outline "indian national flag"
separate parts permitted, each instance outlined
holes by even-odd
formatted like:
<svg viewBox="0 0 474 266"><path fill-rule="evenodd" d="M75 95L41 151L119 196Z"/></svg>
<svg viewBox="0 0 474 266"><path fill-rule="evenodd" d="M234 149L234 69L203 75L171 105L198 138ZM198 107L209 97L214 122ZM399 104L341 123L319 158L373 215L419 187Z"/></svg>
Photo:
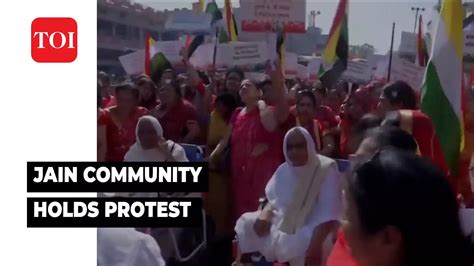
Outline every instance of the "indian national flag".
<svg viewBox="0 0 474 266"><path fill-rule="evenodd" d="M325 65L332 66L327 70L322 69L319 71L323 74L320 77L321 82L327 87L331 87L336 82L339 77L347 68L348 52L349 41L348 38L348 25L347 21L348 5L349 0L340 0L328 38L325 49L322 56Z"/></svg>
<svg viewBox="0 0 474 266"><path fill-rule="evenodd" d="M227 30L229 34L230 41L237 41L238 32L236 23L235 18L233 12L231 0L225 0L225 6L224 11L225 9L225 14Z"/></svg>
<svg viewBox="0 0 474 266"><path fill-rule="evenodd" d="M214 24L217 21L221 20L223 17L221 12L218 6L215 1L216 0L211 0L211 1L207 3L205 11L205 13L210 14L212 17L212 22L210 23Z"/></svg>
<svg viewBox="0 0 474 266"><path fill-rule="evenodd" d="M427 66L422 90L421 101L421 109L425 113L432 119L437 135L441 144L442 151L450 169L451 175L457 176L460 156L460 152L464 144L464 133L462 105L463 77L463 57L464 53L463 49L464 45L463 24L463 9L461 0L444 0L441 7L440 16L435 36L430 59Z"/></svg>

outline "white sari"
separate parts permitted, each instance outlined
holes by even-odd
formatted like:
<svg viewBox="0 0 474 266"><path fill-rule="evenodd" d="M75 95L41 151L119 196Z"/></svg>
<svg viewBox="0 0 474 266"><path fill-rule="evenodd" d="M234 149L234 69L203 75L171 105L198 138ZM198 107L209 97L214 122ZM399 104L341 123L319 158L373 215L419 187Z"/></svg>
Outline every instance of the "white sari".
<svg viewBox="0 0 474 266"><path fill-rule="evenodd" d="M306 252L309 245L315 228L321 224L339 219L342 211L342 190L340 176L335 161L326 157L316 154L314 143L310 135L304 128L298 127L292 129L286 134L283 147L286 160L276 171L273 176L267 184L265 191L267 199L274 210L274 215L269 235L262 237L257 236L253 228L255 222L261 211L252 212L243 214L238 220L235 227L239 248L242 253L259 252L269 261L289 262L291 266L303 266ZM292 165L287 156L287 141L289 133L294 130L298 130L305 136L308 153L308 162L303 167L296 167ZM311 180L304 180L309 186L303 188L300 178L307 178ZM316 184L313 179L324 175Z"/></svg>

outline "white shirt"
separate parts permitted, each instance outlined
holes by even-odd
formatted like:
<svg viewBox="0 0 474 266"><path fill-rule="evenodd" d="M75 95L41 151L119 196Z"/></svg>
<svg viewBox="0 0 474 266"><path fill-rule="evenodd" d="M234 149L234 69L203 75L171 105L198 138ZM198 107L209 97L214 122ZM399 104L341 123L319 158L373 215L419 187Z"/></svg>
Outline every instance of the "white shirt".
<svg viewBox="0 0 474 266"><path fill-rule="evenodd" d="M97 228L97 266L165 266L165 262L162 257L160 248L154 239L150 236L137 231L133 228Z"/></svg>

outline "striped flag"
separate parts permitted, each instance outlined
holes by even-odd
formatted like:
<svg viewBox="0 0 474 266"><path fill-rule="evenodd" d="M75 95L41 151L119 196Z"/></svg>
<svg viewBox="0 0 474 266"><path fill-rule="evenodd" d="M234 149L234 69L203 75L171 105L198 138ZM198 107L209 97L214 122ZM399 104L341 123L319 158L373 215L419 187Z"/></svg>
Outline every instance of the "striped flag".
<svg viewBox="0 0 474 266"><path fill-rule="evenodd" d="M216 0L213 0L208 3L207 4L205 12L211 15L212 17L212 22L210 23L214 24L217 21L221 20L223 18L222 14L217 5L215 1Z"/></svg>
<svg viewBox="0 0 474 266"><path fill-rule="evenodd" d="M206 0L199 0L198 5L198 9L199 13L202 13L200 14L204 13L205 9L205 4Z"/></svg>
<svg viewBox="0 0 474 266"><path fill-rule="evenodd" d="M230 40L231 41L237 41L238 32L236 23L235 18L232 7L231 0L225 0L225 6L224 11L225 9L225 14L227 30Z"/></svg>
<svg viewBox="0 0 474 266"><path fill-rule="evenodd" d="M347 22L348 4L349 0L340 0L338 6L334 20L328 37L325 49L322 56L325 64L331 66L330 69L326 70L322 69L324 72L320 78L321 82L327 87L331 87L336 82L339 77L347 68L349 40L348 39L348 26Z"/></svg>
<svg viewBox="0 0 474 266"><path fill-rule="evenodd" d="M426 66L427 63L429 58L427 50L426 43L423 37L422 26L422 17L420 14L419 21L419 25L417 43L417 52L418 64L421 66Z"/></svg>
<svg viewBox="0 0 474 266"><path fill-rule="evenodd" d="M434 126L442 148L443 154L452 175L458 175L460 154L464 144L464 124L462 107L463 97L463 57L464 53L463 26L463 9L461 0L444 0L441 7L440 16L432 49L431 57L426 69L422 90L421 101L421 110L429 116L433 121Z"/></svg>
<svg viewBox="0 0 474 266"><path fill-rule="evenodd" d="M155 40L151 37L150 33L147 33L145 48L145 73L149 76L151 76L151 59L155 54L156 53L155 48Z"/></svg>

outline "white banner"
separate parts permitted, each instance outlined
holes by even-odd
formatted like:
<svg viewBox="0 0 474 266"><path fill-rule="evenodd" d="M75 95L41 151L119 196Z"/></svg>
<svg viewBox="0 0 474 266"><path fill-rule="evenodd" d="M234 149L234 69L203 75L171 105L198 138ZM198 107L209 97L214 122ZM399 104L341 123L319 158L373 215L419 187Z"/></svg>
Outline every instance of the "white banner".
<svg viewBox="0 0 474 266"><path fill-rule="evenodd" d="M241 0L240 5L241 9L247 11L242 13L242 23L241 25L242 31L257 32L265 32L272 31L275 25L278 24L284 26L286 32L296 32L303 33L305 32L306 10L306 0L274 0L270 1L266 0Z"/></svg>
<svg viewBox="0 0 474 266"><path fill-rule="evenodd" d="M197 47L197 48L193 54L190 59L190 63L197 69L203 71L207 70L213 64L214 46L216 46L212 43L207 43L209 44L204 44Z"/></svg>
<svg viewBox="0 0 474 266"><path fill-rule="evenodd" d="M316 59L312 59L308 64L307 69L309 77L308 77L310 81L315 81L318 79L319 75L319 70L322 63L322 58L314 58Z"/></svg>
<svg viewBox="0 0 474 266"><path fill-rule="evenodd" d="M303 80L307 80L309 76L307 67L303 65L299 64L297 66L297 77Z"/></svg>
<svg viewBox="0 0 474 266"><path fill-rule="evenodd" d="M297 54L289 52L287 52L285 53L284 62L284 69L285 77L289 79L293 79L297 77L298 71Z"/></svg>
<svg viewBox="0 0 474 266"><path fill-rule="evenodd" d="M371 78L372 71L368 63L368 62L360 60L361 61L351 61L353 60L349 61L348 62L346 71L342 74L342 79L352 82L357 83L361 83L369 81Z"/></svg>
<svg viewBox="0 0 474 266"><path fill-rule="evenodd" d="M232 43L219 44L217 49L217 53L216 64L218 68L227 68L235 66L241 67L245 69L250 69L259 64L266 64L269 59L268 57L267 46L266 42L230 42Z"/></svg>
<svg viewBox="0 0 474 266"><path fill-rule="evenodd" d="M129 54L123 55L118 58L120 62L126 73L130 76L144 73L145 71L145 51L146 50L142 49Z"/></svg>
<svg viewBox="0 0 474 266"><path fill-rule="evenodd" d="M176 31L188 33L197 33L195 34L209 33L211 29L211 25L212 17L211 15L206 13L204 14L198 14L190 10L183 10L179 12L176 12L168 18L165 25L165 29L171 31Z"/></svg>
<svg viewBox="0 0 474 266"><path fill-rule="evenodd" d="M174 64L181 63L182 61L182 57L180 54L181 49L184 47L184 41L157 41L155 44L155 48L156 52L162 52L170 63L174 65Z"/></svg>
<svg viewBox="0 0 474 266"><path fill-rule="evenodd" d="M406 60L396 57L392 58L392 64L390 81L393 82L399 80L406 81L415 91L420 91L423 80L425 69L424 67L421 67ZM389 62L387 57L387 60L380 62L377 68L376 75L374 75L378 78L382 78L386 79L388 75L388 68Z"/></svg>

